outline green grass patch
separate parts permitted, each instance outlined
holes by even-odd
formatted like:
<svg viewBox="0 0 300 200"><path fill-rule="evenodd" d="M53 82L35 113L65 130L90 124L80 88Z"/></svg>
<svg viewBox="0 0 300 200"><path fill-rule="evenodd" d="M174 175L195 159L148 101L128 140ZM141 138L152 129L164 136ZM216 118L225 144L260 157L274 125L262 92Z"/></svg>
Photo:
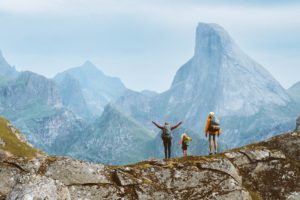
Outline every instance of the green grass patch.
<svg viewBox="0 0 300 200"><path fill-rule="evenodd" d="M5 145L3 147L1 144L0 149L1 149L10 153L14 156L21 157L26 157L30 158L35 157L37 153L42 154L44 154L42 152L32 147L26 143L20 141L14 133L12 133L12 131L8 125L9 123L9 121L8 121L2 117L0 117L0 137L5 143ZM16 131L19 133L19 132L17 129Z"/></svg>
<svg viewBox="0 0 300 200"><path fill-rule="evenodd" d="M254 191L248 190L249 193L252 199L253 200L263 200L263 199L259 193Z"/></svg>

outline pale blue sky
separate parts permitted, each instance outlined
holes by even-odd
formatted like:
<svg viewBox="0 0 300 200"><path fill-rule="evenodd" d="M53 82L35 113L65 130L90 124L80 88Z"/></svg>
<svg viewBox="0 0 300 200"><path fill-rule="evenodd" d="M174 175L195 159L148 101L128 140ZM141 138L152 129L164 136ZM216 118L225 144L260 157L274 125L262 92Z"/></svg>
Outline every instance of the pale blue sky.
<svg viewBox="0 0 300 200"><path fill-rule="evenodd" d="M270 71L285 88L300 80L300 4L295 1L263 1L220 0L216 1L186 0L64 0L0 0L0 48L10 64L15 65L18 70L30 70L51 77L57 73L71 67L77 66L88 60L94 63L104 72L109 75L120 77L127 87L136 90L149 89L159 91L163 91L169 88L177 69L182 65L193 55L195 35L195 29L198 22L218 23L226 29L243 50Z"/></svg>

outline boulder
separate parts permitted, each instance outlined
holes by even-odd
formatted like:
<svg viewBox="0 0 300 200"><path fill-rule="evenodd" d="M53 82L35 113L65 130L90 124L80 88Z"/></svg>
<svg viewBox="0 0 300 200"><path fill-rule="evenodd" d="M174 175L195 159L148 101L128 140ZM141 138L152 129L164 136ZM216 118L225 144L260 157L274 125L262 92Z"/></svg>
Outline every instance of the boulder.
<svg viewBox="0 0 300 200"><path fill-rule="evenodd" d="M9 200L22 200L39 199L58 200L56 199L65 200L71 200L71 197L68 188L63 185L60 181L56 180L54 180L44 176L27 174L19 178L18 183L13 187L12 191L8 194L6 199Z"/></svg>
<svg viewBox="0 0 300 200"><path fill-rule="evenodd" d="M207 162L200 164L201 168L211 170L216 170L225 173L229 175L236 180L240 184L242 184L242 178L239 174L238 169L227 159L213 159L212 161L208 162Z"/></svg>
<svg viewBox="0 0 300 200"><path fill-rule="evenodd" d="M138 184L138 180L135 178L124 172L120 170L116 170L114 174L114 177L117 183L121 186L125 186L134 185Z"/></svg>
<svg viewBox="0 0 300 200"><path fill-rule="evenodd" d="M2 194L7 195L12 189L16 182L16 180L18 176L21 172L20 169L16 168L15 167L4 164L0 165L0 194Z"/></svg>
<svg viewBox="0 0 300 200"><path fill-rule="evenodd" d="M112 182L107 178L106 173L109 173L109 171L105 169L104 165L98 164L94 164L68 158L59 158L53 162L50 163L46 168L46 170L45 175L54 179L57 179L62 181L65 185L86 184L95 184L99 183L104 184L108 184Z"/></svg>

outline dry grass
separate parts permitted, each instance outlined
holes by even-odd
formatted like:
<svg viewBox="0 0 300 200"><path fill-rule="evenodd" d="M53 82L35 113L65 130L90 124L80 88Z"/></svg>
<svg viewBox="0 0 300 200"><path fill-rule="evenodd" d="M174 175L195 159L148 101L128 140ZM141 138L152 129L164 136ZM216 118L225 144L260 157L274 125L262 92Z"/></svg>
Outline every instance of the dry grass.
<svg viewBox="0 0 300 200"><path fill-rule="evenodd" d="M0 117L0 137L5 143L5 145L4 146L0 146L0 150L1 149L10 153L14 156L19 157L26 157L31 158L36 156L37 153L42 154L42 152L28 145L27 143L21 142L11 130L9 126L8 128L9 121L8 121L2 117Z"/></svg>

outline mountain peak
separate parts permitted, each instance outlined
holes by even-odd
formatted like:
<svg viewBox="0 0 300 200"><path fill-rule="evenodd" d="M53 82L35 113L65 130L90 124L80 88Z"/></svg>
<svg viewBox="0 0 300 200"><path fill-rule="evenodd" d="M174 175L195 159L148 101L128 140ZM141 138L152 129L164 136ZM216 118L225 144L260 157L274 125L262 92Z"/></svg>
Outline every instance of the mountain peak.
<svg viewBox="0 0 300 200"><path fill-rule="evenodd" d="M0 51L0 67L3 66L7 67L7 66L11 67L10 66L7 62L3 55L1 49Z"/></svg>
<svg viewBox="0 0 300 200"><path fill-rule="evenodd" d="M198 25L196 31L196 38L195 55L213 55L226 52L228 50L236 48L236 44L225 29L219 25L214 23L198 23Z"/></svg>
<svg viewBox="0 0 300 200"><path fill-rule="evenodd" d="M98 70L98 68L90 61L88 60L84 62L82 66L82 67L89 68L93 68Z"/></svg>
<svg viewBox="0 0 300 200"><path fill-rule="evenodd" d="M16 76L17 74L17 72L15 68L9 65L5 58L4 57L1 50L0 51L0 76L3 76L7 78L12 78Z"/></svg>

